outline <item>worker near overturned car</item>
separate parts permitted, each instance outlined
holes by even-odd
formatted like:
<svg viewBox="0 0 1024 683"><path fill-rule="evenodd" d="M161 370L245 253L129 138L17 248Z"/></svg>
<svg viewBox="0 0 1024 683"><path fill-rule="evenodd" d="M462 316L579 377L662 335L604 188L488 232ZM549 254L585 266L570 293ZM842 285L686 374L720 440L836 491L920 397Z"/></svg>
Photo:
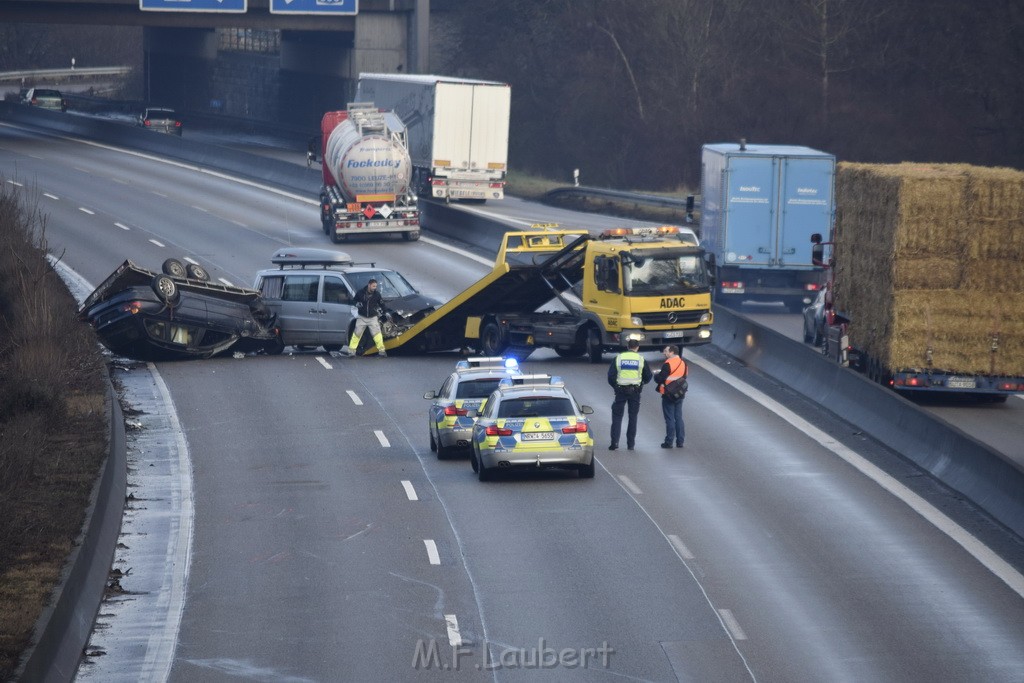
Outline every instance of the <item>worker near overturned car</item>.
<svg viewBox="0 0 1024 683"><path fill-rule="evenodd" d="M627 448L632 451L635 447L635 441L642 386L652 380L652 374L650 368L638 351L640 341L631 337L627 342L627 350L616 355L608 370L608 381L614 390L614 397L612 408L611 442L608 450L617 450L620 438L623 413L628 410L628 417L626 434Z"/></svg>
<svg viewBox="0 0 1024 683"><path fill-rule="evenodd" d="M688 369L686 362L682 359L680 347L673 345L667 345L662 352L665 357L665 361L654 377L658 392L662 397L662 410L666 428L666 435L661 447L666 448L682 448L684 444L685 432L682 414L682 406L685 394L686 380Z"/></svg>
<svg viewBox="0 0 1024 683"><path fill-rule="evenodd" d="M358 291L353 299L357 310L357 316L349 346L341 351L349 357L355 354L364 331L368 329L371 335L379 356L387 357L379 320L379 316L384 310L383 298L378 290L378 283L376 279L370 279L365 287Z"/></svg>

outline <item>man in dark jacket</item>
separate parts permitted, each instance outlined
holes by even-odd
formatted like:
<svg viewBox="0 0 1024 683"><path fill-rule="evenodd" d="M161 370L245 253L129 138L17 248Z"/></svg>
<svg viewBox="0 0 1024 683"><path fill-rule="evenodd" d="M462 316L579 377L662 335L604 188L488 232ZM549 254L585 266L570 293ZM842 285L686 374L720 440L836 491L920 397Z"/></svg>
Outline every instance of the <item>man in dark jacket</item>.
<svg viewBox="0 0 1024 683"><path fill-rule="evenodd" d="M378 317L384 311L384 305L376 279L370 279L366 286L355 295L354 302L357 308L357 316L352 336L348 347L341 351L346 355L355 355L360 340L364 330L369 329L380 357L387 357Z"/></svg>
<svg viewBox="0 0 1024 683"><path fill-rule="evenodd" d="M672 397L666 390L666 386L673 380L686 379L688 372L687 365L680 355L682 351L675 345L668 345L662 350L666 360L654 378L657 386L657 390L662 396L662 407L666 428L666 436L664 441L661 445L662 448L673 448L673 440L677 448L683 447L685 434L682 412L683 397Z"/></svg>

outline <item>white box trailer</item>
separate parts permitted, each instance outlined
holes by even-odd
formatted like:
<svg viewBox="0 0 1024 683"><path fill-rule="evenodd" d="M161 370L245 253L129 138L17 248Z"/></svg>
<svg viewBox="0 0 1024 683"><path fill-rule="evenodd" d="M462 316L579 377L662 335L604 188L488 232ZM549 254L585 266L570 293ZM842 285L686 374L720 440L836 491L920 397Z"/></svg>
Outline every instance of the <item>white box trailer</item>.
<svg viewBox="0 0 1024 683"><path fill-rule="evenodd" d="M394 111L407 126L410 156L413 164L412 186L421 195L448 201L452 199L484 201L503 198L506 177L511 88L505 83L430 75L411 75L362 73L359 78L356 100L373 101L378 107Z"/></svg>

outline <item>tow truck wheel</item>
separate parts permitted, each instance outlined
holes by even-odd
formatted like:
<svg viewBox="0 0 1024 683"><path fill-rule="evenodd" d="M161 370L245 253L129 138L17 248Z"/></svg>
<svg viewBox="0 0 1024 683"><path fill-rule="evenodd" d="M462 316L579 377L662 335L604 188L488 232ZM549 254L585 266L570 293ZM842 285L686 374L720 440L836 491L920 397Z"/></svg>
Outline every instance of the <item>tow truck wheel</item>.
<svg viewBox="0 0 1024 683"><path fill-rule="evenodd" d="M210 277L206 270L199 265L190 263L186 267L186 273L188 278L205 282L210 280Z"/></svg>
<svg viewBox="0 0 1024 683"><path fill-rule="evenodd" d="M183 278L187 278L187 271L184 263L178 259L170 258L163 262L162 267L162 272L166 275L173 277Z"/></svg>
<svg viewBox="0 0 1024 683"><path fill-rule="evenodd" d="M178 301L179 297L179 293L177 285L171 277L165 274L156 274L152 281L151 286L158 298L165 304L172 305Z"/></svg>
<svg viewBox="0 0 1024 683"><path fill-rule="evenodd" d="M591 328L587 334L587 352L589 359L592 364L596 364L601 362L603 357L603 348L598 330Z"/></svg>
<svg viewBox="0 0 1024 683"><path fill-rule="evenodd" d="M507 344L503 337L499 326L493 322L489 322L483 328L480 339L482 353L486 356L500 356L505 351Z"/></svg>

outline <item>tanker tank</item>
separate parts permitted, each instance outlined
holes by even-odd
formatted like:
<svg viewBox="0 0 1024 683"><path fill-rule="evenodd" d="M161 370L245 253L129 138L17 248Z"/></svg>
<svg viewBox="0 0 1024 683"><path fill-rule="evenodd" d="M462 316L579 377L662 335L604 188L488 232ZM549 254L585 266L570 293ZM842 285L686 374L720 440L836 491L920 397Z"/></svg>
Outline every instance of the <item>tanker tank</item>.
<svg viewBox="0 0 1024 683"><path fill-rule="evenodd" d="M324 161L325 170L350 201L361 195L375 195L384 194L403 195L407 193L411 169L411 162L407 149L385 133L368 132L359 126L357 120L346 118L338 123L330 134L326 146Z"/></svg>

